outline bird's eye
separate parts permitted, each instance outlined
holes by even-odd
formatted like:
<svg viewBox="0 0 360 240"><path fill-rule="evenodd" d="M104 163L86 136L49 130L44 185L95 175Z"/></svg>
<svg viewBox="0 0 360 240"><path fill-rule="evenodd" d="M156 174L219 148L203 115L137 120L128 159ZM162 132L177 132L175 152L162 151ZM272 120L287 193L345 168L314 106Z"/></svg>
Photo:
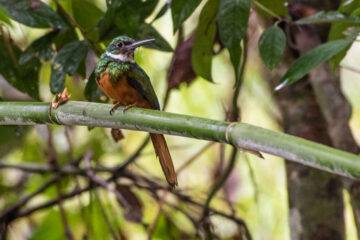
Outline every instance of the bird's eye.
<svg viewBox="0 0 360 240"><path fill-rule="evenodd" d="M119 47L120 48L124 46L124 43L123 42L119 42L118 44L117 42L117 47Z"/></svg>

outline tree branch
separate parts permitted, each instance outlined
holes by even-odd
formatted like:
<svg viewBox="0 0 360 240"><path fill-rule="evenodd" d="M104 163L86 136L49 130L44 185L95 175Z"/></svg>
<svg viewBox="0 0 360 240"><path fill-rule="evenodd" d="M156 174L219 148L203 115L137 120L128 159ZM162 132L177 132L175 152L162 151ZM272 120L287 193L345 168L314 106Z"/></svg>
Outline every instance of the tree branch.
<svg viewBox="0 0 360 240"><path fill-rule="evenodd" d="M134 108L124 111L121 107L112 115L108 114L112 105L99 103L70 101L56 109L50 109L49 103L35 102L0 102L0 125L27 125L44 124L77 125L97 127L119 128L180 136L227 143L239 148L268 153L274 155L305 165L351 178L360 178L360 157L356 155L297 137L286 134L268 130L258 127L243 123L232 123L201 118L146 109Z"/></svg>

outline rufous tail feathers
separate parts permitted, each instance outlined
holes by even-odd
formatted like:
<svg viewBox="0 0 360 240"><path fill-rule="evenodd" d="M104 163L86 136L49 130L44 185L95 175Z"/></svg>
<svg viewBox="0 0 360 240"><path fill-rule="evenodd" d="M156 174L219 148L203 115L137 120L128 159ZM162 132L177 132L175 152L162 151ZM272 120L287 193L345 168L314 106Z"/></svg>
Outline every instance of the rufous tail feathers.
<svg viewBox="0 0 360 240"><path fill-rule="evenodd" d="M175 187L178 183L177 182L177 178L176 174L172 160L166 141L163 135L161 134L150 134L151 139L157 156L158 156L162 169L165 175L165 177L167 181L171 187Z"/></svg>

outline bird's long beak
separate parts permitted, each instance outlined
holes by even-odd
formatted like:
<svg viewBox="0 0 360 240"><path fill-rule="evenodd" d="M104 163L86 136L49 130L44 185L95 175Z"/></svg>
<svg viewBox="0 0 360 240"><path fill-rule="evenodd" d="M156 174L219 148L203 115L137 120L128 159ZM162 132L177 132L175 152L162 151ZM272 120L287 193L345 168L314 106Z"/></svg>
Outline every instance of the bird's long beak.
<svg viewBox="0 0 360 240"><path fill-rule="evenodd" d="M155 41L155 39L151 38L153 39L148 39L135 41L135 42L130 45L127 46L128 50L132 50L138 47L142 46L151 42Z"/></svg>

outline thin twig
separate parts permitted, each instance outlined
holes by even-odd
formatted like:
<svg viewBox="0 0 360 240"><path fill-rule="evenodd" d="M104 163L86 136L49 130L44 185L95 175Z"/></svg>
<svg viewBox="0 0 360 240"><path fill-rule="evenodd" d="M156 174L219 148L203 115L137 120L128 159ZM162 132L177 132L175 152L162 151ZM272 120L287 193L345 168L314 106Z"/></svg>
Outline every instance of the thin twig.
<svg viewBox="0 0 360 240"><path fill-rule="evenodd" d="M62 198L61 182L62 178L60 178L56 181L55 185L56 189L59 199L58 206L61 218L62 223L64 228L64 232L67 239L69 240L73 240L74 238L68 221L65 209L61 200ZM47 142L48 150L48 160L49 166L53 168L55 170L59 169L59 165L57 157L57 155L53 142L53 137L52 132L50 127L48 126L47 130L48 136Z"/></svg>
<svg viewBox="0 0 360 240"><path fill-rule="evenodd" d="M39 194L43 192L54 184L59 180L61 176L60 175L56 175L46 182L36 190L33 192L21 198L14 203L14 204L7 208L3 211L2 212L0 216L0 222L5 223L9 222L16 218L17 218L17 212L23 207L31 200Z"/></svg>
<svg viewBox="0 0 360 240"><path fill-rule="evenodd" d="M360 74L360 69L354 67L349 65L341 64L340 67L342 69L348 70L358 74Z"/></svg>
<svg viewBox="0 0 360 240"><path fill-rule="evenodd" d="M141 176L135 176L125 171L122 176L129 179L133 181L133 185L142 189L145 189L151 192L158 190L162 190L171 191L168 187L160 185L157 183L152 181L145 177ZM50 200L46 202L29 208L22 211L17 214L16 218L28 216L35 212L51 207L57 204L59 200L57 197L56 199ZM238 224L242 226L245 230L244 230L249 239L251 239L250 234L246 226L245 222L241 219L233 215L230 215L224 212L211 208L209 208L210 213L218 215L233 221ZM63 200L71 199L72 198L99 186L98 184L94 183L80 189L76 189L69 193L63 194L62 199ZM170 192L175 196L177 196L181 201L189 203L202 209L205 208L203 204L195 201L189 196L183 194L177 191ZM114 175L110 177L105 181L109 182L114 181L120 177ZM149 185L143 185L139 184L137 180L142 181Z"/></svg>
<svg viewBox="0 0 360 240"><path fill-rule="evenodd" d="M235 165L238 149L235 147L233 147L228 164L224 170L224 172L214 184L210 190L207 198L204 205L204 210L202 216L199 221L203 223L204 230L206 234L206 239L212 239L211 224L208 219L209 213L209 207L212 200L215 196L217 192L221 189L226 182ZM233 95L231 111L228 117L230 121L238 121L240 117L240 108L238 105L238 100L240 93L241 88L244 78L245 70L247 62L247 37L245 36L243 40L243 47L241 63L240 68L239 79L235 80L234 92Z"/></svg>

